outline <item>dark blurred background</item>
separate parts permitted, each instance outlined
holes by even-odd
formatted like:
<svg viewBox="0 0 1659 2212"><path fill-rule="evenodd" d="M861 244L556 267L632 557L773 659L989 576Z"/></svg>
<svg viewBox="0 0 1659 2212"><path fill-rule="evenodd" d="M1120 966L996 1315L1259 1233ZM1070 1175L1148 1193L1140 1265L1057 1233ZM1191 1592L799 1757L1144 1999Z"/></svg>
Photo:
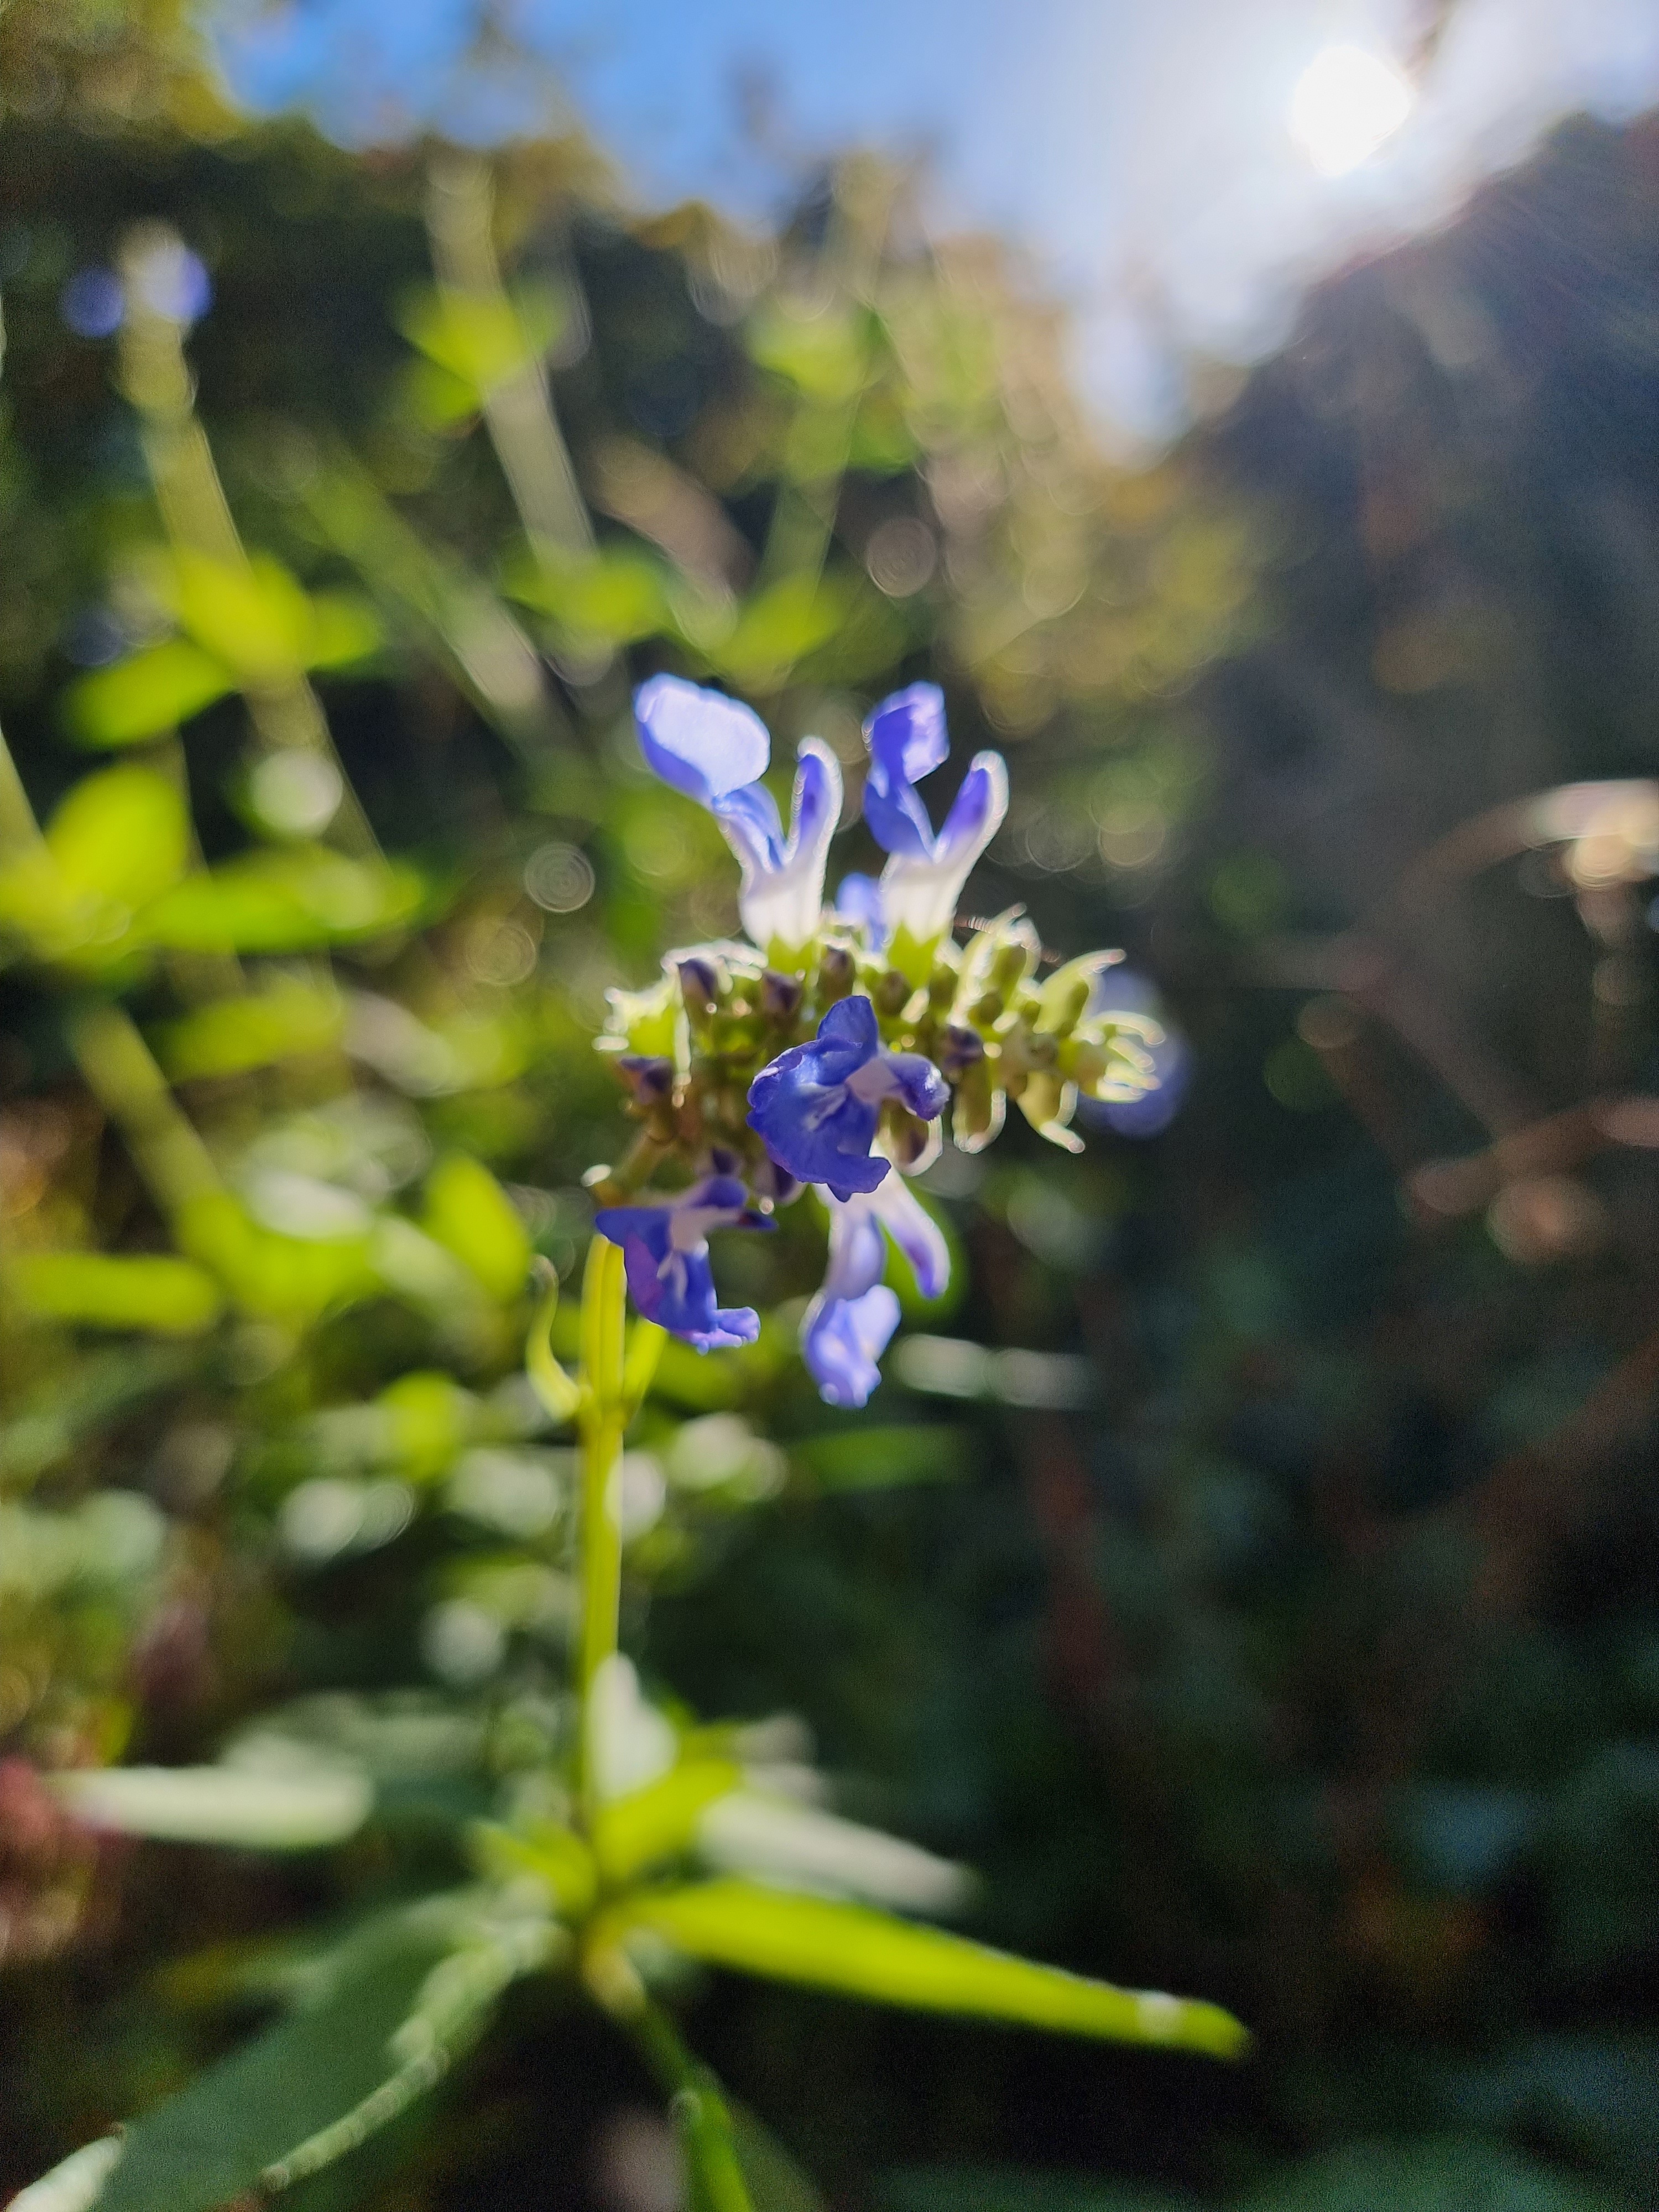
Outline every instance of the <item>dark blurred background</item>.
<svg viewBox="0 0 1659 2212"><path fill-rule="evenodd" d="M855 746L859 713L925 672L945 684L957 750L1007 752L1015 804L972 896L1025 901L1047 945L1122 944L1188 1047L1185 1097L1161 1129L1093 1132L1068 1161L1022 1125L934 1172L969 1264L960 1304L902 1341L863 1419L879 1436L943 1431L927 1465L874 1487L839 1480L827 1420L787 1359L743 1386L740 1408L808 1471L772 1502L696 1533L638 1621L645 1663L704 1711L800 1713L854 1814L880 1820L983 1871L977 1929L1112 1978L1212 1996L1255 2030L1237 2074L717 1982L693 2033L738 2094L765 2115L835 2204L1086 2209L1203 2202L1370 2207L1642 2208L1659 2201L1659 124L1570 118L1433 229L1337 269L1305 289L1285 342L1251 368L1189 361L1188 425L1165 449L1103 459L1063 319L1027 261L919 214L908 172L860 155L803 184L771 234L693 203L643 215L577 128L495 155L499 234L511 279L551 301L551 388L602 546L655 545L679 574L742 597L792 497L822 538L805 610L724 678L789 733ZM585 1048L606 984L641 981L665 945L726 926L709 848L625 756L625 678L685 663L667 622L520 599L549 690L515 731L397 568L398 519L457 574L512 597L502 477L408 302L431 281L422 210L438 139L343 151L301 121L233 113L161 0L142 9L34 4L0 16L0 715L41 809L82 769L60 719L64 686L110 656L154 527L93 284L134 222L175 226L211 276L213 300L190 342L232 507L252 538L309 578L351 579L380 609L388 642L365 676L323 684L342 759L387 848L459 887L439 956L535 1037L510 1076L419 1108L438 1137L487 1159L558 1261L583 1170L611 1147L611 1091ZM338 1906L363 1869L252 1871L155 1844L93 1864L30 1795L65 1730L187 1757L273 1694L428 1680L417 1647L436 1538L296 1578L270 1540L302 1410L256 1361L115 1377L106 1349L27 1340L8 1378L10 1479L78 1499L104 1483L155 1500L173 1545L166 1584L125 1611L32 1588L0 1559L0 2186L179 2079L236 2024L193 1999L181 1955ZM325 2184L316 2205L601 2205L674 2202L643 2080L534 1988L470 2063L459 2087ZM77 1205L119 1240L139 1205L76 1091L48 995L1 974L8 1224ZM370 1308L328 1325L306 1402L363 1397L431 1359L408 1320ZM186 739L198 832L210 856L240 840L225 705ZM70 1449L23 1468L42 1393L92 1393ZM744 1296L787 1302L811 1285L810 1239L781 1239ZM226 1434L243 1490L189 1477L190 1439ZM971 1401L939 1339L985 1347L993 1382ZM556 845L572 888L538 901L526 866Z"/></svg>

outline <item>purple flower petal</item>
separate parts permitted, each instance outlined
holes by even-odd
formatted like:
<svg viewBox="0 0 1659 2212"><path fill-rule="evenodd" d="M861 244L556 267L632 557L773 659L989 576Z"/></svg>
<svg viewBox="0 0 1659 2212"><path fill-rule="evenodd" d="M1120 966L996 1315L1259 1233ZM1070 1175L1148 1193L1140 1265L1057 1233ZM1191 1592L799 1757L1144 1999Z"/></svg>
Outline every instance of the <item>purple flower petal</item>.
<svg viewBox="0 0 1659 2212"><path fill-rule="evenodd" d="M881 1380L878 1362L899 1321L899 1304L894 1291L878 1284L854 1300L820 1296L809 1309L801 1329L804 1360L825 1402L850 1409L863 1407Z"/></svg>
<svg viewBox="0 0 1659 2212"><path fill-rule="evenodd" d="M757 781L769 762L770 741L765 727L750 709L723 694L702 688L665 673L649 679L635 695L635 715L641 750L649 766L662 780L707 806Z"/></svg>
<svg viewBox="0 0 1659 2212"><path fill-rule="evenodd" d="M761 1135L774 1161L798 1180L823 1184L838 1198L875 1188L889 1172L889 1162L871 1153L883 1099L896 1095L919 1117L933 1120L942 1111L949 1090L935 1068L920 1055L883 1051L874 1009L868 997L861 994L838 1002L825 1014L814 1040L787 1049L757 1076L749 1091L749 1125Z"/></svg>

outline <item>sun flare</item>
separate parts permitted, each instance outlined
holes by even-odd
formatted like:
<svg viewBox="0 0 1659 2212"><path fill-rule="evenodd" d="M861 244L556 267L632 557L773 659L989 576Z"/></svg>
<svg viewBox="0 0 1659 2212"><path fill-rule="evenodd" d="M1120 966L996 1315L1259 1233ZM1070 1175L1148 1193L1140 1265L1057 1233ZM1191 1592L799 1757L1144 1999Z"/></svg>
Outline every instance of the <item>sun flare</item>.
<svg viewBox="0 0 1659 2212"><path fill-rule="evenodd" d="M1410 111L1413 97L1410 83L1393 64L1376 54L1350 44L1327 47L1314 58L1297 82L1290 104L1290 132L1320 173L1336 177L1359 167L1401 127Z"/></svg>

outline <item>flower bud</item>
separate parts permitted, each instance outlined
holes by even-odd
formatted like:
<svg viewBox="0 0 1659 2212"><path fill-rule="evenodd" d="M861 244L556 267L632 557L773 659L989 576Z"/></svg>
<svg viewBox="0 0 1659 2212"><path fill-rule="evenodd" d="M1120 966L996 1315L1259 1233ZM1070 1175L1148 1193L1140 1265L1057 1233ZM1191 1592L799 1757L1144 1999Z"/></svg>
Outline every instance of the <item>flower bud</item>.
<svg viewBox="0 0 1659 2212"><path fill-rule="evenodd" d="M1002 1092L994 1085L989 1061L982 1058L967 1066L956 1086L951 1136L957 1149L966 1153L976 1152L988 1145L1001 1130L1006 1109Z"/></svg>
<svg viewBox="0 0 1659 2212"><path fill-rule="evenodd" d="M762 1013L767 1020L780 1027L793 1023L800 1008L804 995L804 986L800 979L769 969L761 976L759 996Z"/></svg>
<svg viewBox="0 0 1659 2212"><path fill-rule="evenodd" d="M970 1066L983 1060L985 1054L984 1042L975 1031L955 1024L947 1024L941 1033L935 1055L936 1063L949 1080L955 1081Z"/></svg>
<svg viewBox="0 0 1659 2212"><path fill-rule="evenodd" d="M880 1148L900 1171L908 1174L918 1172L937 1155L942 1140L940 1122L926 1121L915 1115L896 1100L884 1101L880 1115Z"/></svg>
<svg viewBox="0 0 1659 2212"><path fill-rule="evenodd" d="M913 987L906 976L896 969L889 968L877 981L871 994L878 1015L890 1020L902 1012L911 996Z"/></svg>
<svg viewBox="0 0 1659 2212"><path fill-rule="evenodd" d="M820 962L817 981L817 998L819 1005L825 1007L847 997L852 989L856 972L854 957L848 948L833 944L825 946Z"/></svg>
<svg viewBox="0 0 1659 2212"><path fill-rule="evenodd" d="M678 961L678 974L687 1012L695 1019L707 1017L726 994L730 982L720 962L702 955L689 955Z"/></svg>
<svg viewBox="0 0 1659 2212"><path fill-rule="evenodd" d="M629 1090L635 1105L646 1109L665 1102L672 1093L675 1074L673 1061L665 1057L630 1054L619 1056L614 1063L617 1073Z"/></svg>

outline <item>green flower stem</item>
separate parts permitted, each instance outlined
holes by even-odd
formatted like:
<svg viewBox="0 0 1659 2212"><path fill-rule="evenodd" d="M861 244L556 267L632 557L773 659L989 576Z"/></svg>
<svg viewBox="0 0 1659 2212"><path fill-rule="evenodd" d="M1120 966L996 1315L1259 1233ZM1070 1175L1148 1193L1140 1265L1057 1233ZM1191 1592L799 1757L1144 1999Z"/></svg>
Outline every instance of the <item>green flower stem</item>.
<svg viewBox="0 0 1659 2212"><path fill-rule="evenodd" d="M73 1010L65 1024L68 1042L90 1091L122 1133L137 1166L162 1210L173 1218L222 1188L220 1176L204 1141L177 1104L163 1074L134 1023L122 1007L96 1000Z"/></svg>
<svg viewBox="0 0 1659 2212"><path fill-rule="evenodd" d="M647 1998L618 2016L670 2100L670 2108L679 2130L693 2182L691 2202L702 2212L752 2212L751 2201L737 2152L730 2112L717 2078L685 2048L670 2016Z"/></svg>
<svg viewBox="0 0 1659 2212"><path fill-rule="evenodd" d="M597 1233L590 1244L585 1273L580 1323L582 1381L579 1418L580 1614L577 1678L580 1717L578 1799L583 1818L590 1828L598 1806L598 1732L603 1720L594 1689L604 1669L617 1651L621 1582L620 1472L623 1437L629 1414L625 1394L626 1284L622 1249Z"/></svg>

